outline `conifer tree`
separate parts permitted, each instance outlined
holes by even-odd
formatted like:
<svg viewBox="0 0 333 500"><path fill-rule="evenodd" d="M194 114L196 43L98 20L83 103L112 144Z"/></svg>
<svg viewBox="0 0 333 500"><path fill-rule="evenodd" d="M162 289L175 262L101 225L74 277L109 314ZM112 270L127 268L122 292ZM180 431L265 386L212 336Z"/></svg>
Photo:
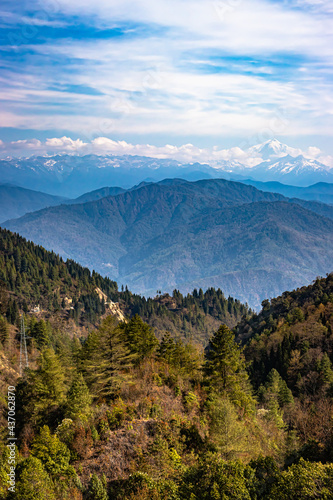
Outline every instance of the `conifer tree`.
<svg viewBox="0 0 333 500"><path fill-rule="evenodd" d="M136 314L128 323L122 323L120 326L124 333L124 337L131 352L135 354L137 358L137 361L139 361L150 354L155 348L157 346L158 342L153 330L149 325L142 320L140 316Z"/></svg>
<svg viewBox="0 0 333 500"><path fill-rule="evenodd" d="M245 361L241 349L235 341L234 335L226 325L221 325L217 332L211 338L207 349L206 360L204 367L204 372L206 380L212 389L230 398L232 402L246 410L250 410L254 404L253 400L247 374L245 368Z"/></svg>
<svg viewBox="0 0 333 500"><path fill-rule="evenodd" d="M65 412L67 417L74 419L78 418L85 419L89 415L90 411L90 407L92 402L92 398L89 392L89 390L83 377L81 373L77 374L72 383L67 395L66 408Z"/></svg>
<svg viewBox="0 0 333 500"><path fill-rule="evenodd" d="M0 318L0 341L3 346L7 341L9 337L9 330L7 321L1 315Z"/></svg>
<svg viewBox="0 0 333 500"><path fill-rule="evenodd" d="M48 426L44 425L42 428L39 435L34 440L31 453L42 462L47 472L54 478L63 475L69 477L74 477L76 474L74 468L69 464L70 456L70 452L66 445L60 441L60 440L56 435L52 435Z"/></svg>
<svg viewBox="0 0 333 500"><path fill-rule="evenodd" d="M64 475L70 477L75 476L75 469L69 464L70 456L70 452L66 445L60 441L60 440L56 435L52 435L48 426L44 424L39 434L35 439L32 446L31 454L42 462L47 472L53 477Z"/></svg>
<svg viewBox="0 0 333 500"><path fill-rule="evenodd" d="M108 500L108 497L106 489L102 482L98 477L96 474L93 474L91 478L89 483L87 496L87 500Z"/></svg>
<svg viewBox="0 0 333 500"><path fill-rule="evenodd" d="M56 500L56 497L53 484L41 461L37 457L29 456L19 467L19 477L16 484L15 499L20 500Z"/></svg>
<svg viewBox="0 0 333 500"><path fill-rule="evenodd" d="M332 364L326 352L323 355L322 359L319 366L319 370L321 374L323 382L327 384L332 384L333 382L333 373Z"/></svg>
<svg viewBox="0 0 333 500"><path fill-rule="evenodd" d="M37 346L40 348L44 348L50 344L50 338L47 326L44 320L41 320L35 324L32 334L36 339Z"/></svg>
<svg viewBox="0 0 333 500"><path fill-rule="evenodd" d="M123 332L116 324L115 318L109 315L102 323L96 334L90 340L90 350L89 355L84 364L88 380L92 388L93 393L97 396L111 397L117 392L121 384L128 376L125 371L131 367L134 357L130 352L123 337Z"/></svg>
<svg viewBox="0 0 333 500"><path fill-rule="evenodd" d="M38 366L37 371L29 370L26 379L21 381L17 387L17 393L21 403L18 407L18 421L24 425L28 420L33 424L38 422L40 416L45 415L51 410L60 405L63 401L66 390L65 381L65 373L57 355L54 353L53 349L46 349L41 354L38 360Z"/></svg>

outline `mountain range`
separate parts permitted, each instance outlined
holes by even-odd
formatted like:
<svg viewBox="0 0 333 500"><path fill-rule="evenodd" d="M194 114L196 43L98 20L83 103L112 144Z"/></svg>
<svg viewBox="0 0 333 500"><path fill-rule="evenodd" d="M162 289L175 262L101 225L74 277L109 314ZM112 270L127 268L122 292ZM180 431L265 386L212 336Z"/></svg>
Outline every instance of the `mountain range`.
<svg viewBox="0 0 333 500"><path fill-rule="evenodd" d="M54 206L66 202L66 198L52 195L8 184L0 184L0 223L8 219L17 218L29 212L33 212L49 206Z"/></svg>
<svg viewBox="0 0 333 500"><path fill-rule="evenodd" d="M43 192L36 191L8 184L2 184L0 187L0 223L10 219L21 217L27 213L51 206L62 204L75 204L98 200L105 197L124 193L126 190L120 187L105 187L85 193L77 198L67 198L50 195ZM263 182L248 179L240 181L246 184L251 185L262 191L279 193L289 198L297 198L297 203L301 205L301 200L313 201L318 203L312 205L312 209L318 213L330 217L331 209L326 205L333 205L333 184L325 183L319 183L305 188L285 185L278 182ZM131 188L132 190L153 183L151 182L143 182Z"/></svg>
<svg viewBox="0 0 333 500"><path fill-rule="evenodd" d="M333 205L333 184L331 183L320 182L306 187L301 187L286 185L276 181L266 182L255 181L250 179L240 181L246 184L251 185L263 191L278 193L282 194L287 197L304 199L305 200L311 200Z"/></svg>
<svg viewBox="0 0 333 500"><path fill-rule="evenodd" d="M77 261L128 286L136 293L154 294L157 288L168 292L177 287L182 291L190 291L197 287L219 286L226 293L248 302L252 307L258 307L263 299L276 295L287 289L292 289L330 271L333 255L333 207L319 203L287 198L282 195L260 191L252 186L220 179L191 182L174 179L151 184L145 184L134 189L86 203L50 207L7 222L1 225L45 247Z"/></svg>
<svg viewBox="0 0 333 500"><path fill-rule="evenodd" d="M274 140L250 148L244 152L244 160L224 159L218 157L209 165L205 163L183 163L173 159L159 159L140 156L122 155L124 156L90 154L85 156L62 154L51 156L33 156L29 158L9 158L0 160L0 183L9 183L30 189L40 190L55 195L76 198L88 191L96 190L108 186L117 186L127 189L143 181L157 182L167 178L180 178L191 181L203 179L224 178L229 180L276 181L295 186L308 186L317 182L333 183L333 169L315 159L306 157L297 150Z"/></svg>

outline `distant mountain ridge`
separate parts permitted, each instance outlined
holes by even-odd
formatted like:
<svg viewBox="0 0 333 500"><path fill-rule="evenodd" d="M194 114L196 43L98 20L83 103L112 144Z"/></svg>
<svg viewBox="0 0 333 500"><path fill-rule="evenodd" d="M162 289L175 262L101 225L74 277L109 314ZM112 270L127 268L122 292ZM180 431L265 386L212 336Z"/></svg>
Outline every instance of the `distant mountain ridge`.
<svg viewBox="0 0 333 500"><path fill-rule="evenodd" d="M61 204L74 204L85 203L91 201L95 201L108 196L114 196L127 191L123 188L119 187L105 187L92 191L86 193L74 199L53 196L42 192L31 190L8 184L4 184L0 186L0 222L20 217L27 213L36 211L51 206L55 206ZM332 208L328 207L327 204L333 205L333 184L321 183L305 188L290 186L275 182L265 183L248 179L241 182L255 187L260 190L275 193L279 193L293 199L294 202L302 205L301 200L313 201L312 205L306 203L306 208L310 209L319 214L332 218ZM152 181L148 182L143 181L139 184L129 189L131 190L138 189L146 185L152 184ZM159 184L169 184L174 181L166 179ZM182 180L178 178L178 183Z"/></svg>
<svg viewBox="0 0 333 500"><path fill-rule="evenodd" d="M156 290L171 291L176 287L186 292L198 287L215 286L257 308L263 299L296 287L330 271L333 257L333 208L319 203L287 199L283 195L259 191L252 186L220 179L192 182L176 179L145 185L133 190L86 203L48 208L8 222L4 226L40 244L99 272L128 285L136 293L155 294Z"/></svg>
<svg viewBox="0 0 333 500"><path fill-rule="evenodd" d="M333 184L322 182L311 185L307 187L301 187L286 185L276 181L266 182L257 181L250 179L239 181L246 184L251 185L263 191L278 193L290 198L298 198L306 200L310 200L333 205Z"/></svg>
<svg viewBox="0 0 333 500"><path fill-rule="evenodd" d="M0 160L0 183L12 183L30 189L40 190L51 194L75 198L80 196L86 192L100 189L106 186L117 186L127 189L144 181L158 182L165 178L182 178L189 181L214 178L224 178L228 180L244 180L250 178L257 181L277 181L296 186L306 186L320 182L333 183L333 169L317 160L305 157L300 150L285 145L276 140L272 140L247 149L239 159L228 159L228 153L211 158L211 164L199 162L185 163L172 159L125 155L104 155L88 154L83 156L64 154L59 154L52 156L33 156L29 158L10 158Z"/></svg>
<svg viewBox="0 0 333 500"><path fill-rule="evenodd" d="M6 220L20 217L28 212L33 212L49 206L54 206L66 202L66 198L57 196L53 196L45 193L27 189L8 184L0 184L0 223Z"/></svg>
<svg viewBox="0 0 333 500"><path fill-rule="evenodd" d="M317 182L319 180L325 182L333 182L333 174L331 169L329 170L324 164L312 159L308 159L301 155L295 157L288 155L281 158L275 159L275 158L266 160L255 167L251 171L251 177L254 177L259 180L268 180L273 181L286 180L291 184L299 186L307 186Z"/></svg>
<svg viewBox="0 0 333 500"><path fill-rule="evenodd" d="M103 188L107 186L117 186L127 189L147 179L151 179L156 182L169 177L182 177L188 180L195 180L220 176L219 172L207 165L199 164L186 165L173 160L160 160L153 158L126 155L120 156L109 155L105 156L90 155L82 156L64 154L51 157L35 157L19 159L0 160L0 182L13 184L30 189L37 189L55 195L61 195L71 198L75 198L87 192Z"/></svg>

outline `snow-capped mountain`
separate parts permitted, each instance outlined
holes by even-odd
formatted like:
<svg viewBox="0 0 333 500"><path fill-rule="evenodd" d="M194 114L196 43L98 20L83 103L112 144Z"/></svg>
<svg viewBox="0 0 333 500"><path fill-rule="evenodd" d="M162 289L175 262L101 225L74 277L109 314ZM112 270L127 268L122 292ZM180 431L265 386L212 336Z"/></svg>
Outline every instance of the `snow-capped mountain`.
<svg viewBox="0 0 333 500"><path fill-rule="evenodd" d="M289 155L293 157L301 155L301 150L287 146L276 139L272 139L265 142L263 144L259 144L249 148L247 151L250 156L255 157L261 158L263 160L269 160L273 158L287 156Z"/></svg>
<svg viewBox="0 0 333 500"><path fill-rule="evenodd" d="M260 181L277 181L295 186L307 186L319 182L333 183L333 169L318 160L306 156L306 153L300 155L300 150L287 146L274 139L252 147L244 151L237 148L233 150L221 150L221 155L215 152L211 164L199 162L193 163L182 163L175 159L162 159L150 157L125 155L100 155L92 154L86 155L62 154L39 156L34 156L27 158L13 158L0 160L0 183L9 183L26 188L43 191L51 194L72 197L76 197L85 192L108 186L131 187L143 181L160 181L166 178L182 178L188 180L195 180L222 177L231 180L241 180L250 179Z"/></svg>
<svg viewBox="0 0 333 500"><path fill-rule="evenodd" d="M106 156L92 155L79 156L75 155L58 155L52 157L36 156L25 158L0 160L0 183L9 183L25 188L39 190L50 194L65 196L73 198L81 195L86 192L108 186L117 186L125 188L129 188L143 181L158 181L168 178L180 177L189 180L196 180L221 176L220 172L207 165L198 163L192 164L182 164L172 159L160 159L145 157L125 155L121 156L105 155Z"/></svg>
<svg viewBox="0 0 333 500"><path fill-rule="evenodd" d="M301 186L307 186L319 182L333 182L333 170L316 160L307 158L301 155L294 157L289 154L279 158L272 158L261 163L252 169L250 172L251 177L257 180L270 181L278 181L287 184Z"/></svg>

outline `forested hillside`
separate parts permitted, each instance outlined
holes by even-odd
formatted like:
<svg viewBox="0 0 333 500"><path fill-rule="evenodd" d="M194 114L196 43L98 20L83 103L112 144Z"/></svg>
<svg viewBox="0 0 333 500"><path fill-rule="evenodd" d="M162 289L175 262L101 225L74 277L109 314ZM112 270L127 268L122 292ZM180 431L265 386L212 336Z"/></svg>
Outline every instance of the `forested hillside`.
<svg viewBox="0 0 333 500"><path fill-rule="evenodd" d="M77 264L72 260L65 261L57 255L27 241L18 235L0 228L0 284L2 296L0 307L0 313L4 315L11 324L16 324L20 308L26 313L34 311L46 319L56 317L63 322L70 320L78 333L82 327L89 328L97 325L101 317L111 310L128 317L138 314L155 328L156 333L160 336L167 330L175 336L187 338L203 343L207 342L211 331L223 322L232 328L245 315L251 313L247 307L231 297L226 298L221 290L209 289L204 293L200 290L184 296L175 289L173 296L157 294L155 298L146 298L132 293L126 289L118 292L117 283Z"/></svg>
<svg viewBox="0 0 333 500"><path fill-rule="evenodd" d="M66 200L64 197L50 195L45 193L32 190L21 187L8 184L0 184L0 223L10 219L17 218L27 213L42 209L43 208L60 204Z"/></svg>
<svg viewBox="0 0 333 500"><path fill-rule="evenodd" d="M333 275L319 279L312 285L264 302L262 312L254 315L234 299L225 299L220 290L197 290L184 298L177 290L170 296L159 293L155 299L143 299L127 290L118 291L116 284L69 261L65 262L57 256L7 231L1 231L1 268L2 276L0 330L1 397L0 498L23 500L75 499L82 500L174 500L247 499L256 500L333 498L332 427L331 423L333 384L332 351ZM7 442L8 386L15 386L16 410L15 416L16 460L15 494L8 491L9 453ZM18 314L23 312L25 317L29 366L20 378L18 371L19 349ZM129 319L121 320L107 308L108 298L119 299L119 308ZM64 302L71 295L80 306L78 316ZM237 317L240 321L233 332L223 322L228 319L234 323ZM156 331L140 315L159 325ZM32 311L38 298L42 312ZM205 327L211 339L203 344ZM236 343L234 334L245 346ZM96 292L96 286L106 297Z"/></svg>
<svg viewBox="0 0 333 500"><path fill-rule="evenodd" d="M333 413L333 295L333 274L329 274L326 278L317 278L313 284L282 295L270 301L264 301L262 311L243 321L236 328L237 337L245 346L244 352L249 365L249 372L253 387L258 393L260 401L265 401L272 396L267 393L267 380L275 379L275 383L279 385L278 400L281 405L288 392L287 400L293 395L294 407L284 413L290 427L296 430L298 436L308 443L307 455L317 459L332 460L332 443L333 437L331 421Z"/></svg>
<svg viewBox="0 0 333 500"><path fill-rule="evenodd" d="M258 308L262 300L310 282L318 275L330 272L333 255L333 208L316 202L290 200L282 195L260 191L252 186L220 179L189 182L178 179L168 179L158 183L147 184L120 194L85 203L52 207L6 222L6 227L67 258L73 258L83 265L128 286L132 292L153 295L158 288L171 294L175 288L184 293L192 292L195 287L206 289L210 287L222 288L225 293Z"/></svg>

